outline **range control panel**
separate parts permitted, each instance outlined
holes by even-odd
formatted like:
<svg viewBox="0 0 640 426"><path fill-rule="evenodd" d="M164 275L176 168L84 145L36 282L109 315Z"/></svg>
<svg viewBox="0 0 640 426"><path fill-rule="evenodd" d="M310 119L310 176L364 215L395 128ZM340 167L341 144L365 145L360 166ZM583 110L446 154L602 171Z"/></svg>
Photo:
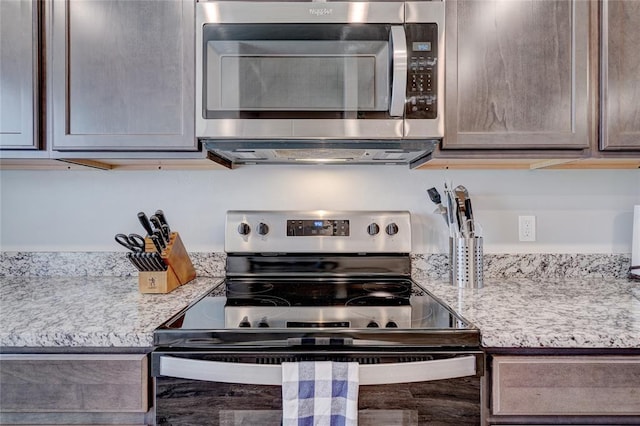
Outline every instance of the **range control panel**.
<svg viewBox="0 0 640 426"><path fill-rule="evenodd" d="M411 232L410 213L406 211L228 211L225 232L225 252L230 253L411 253Z"/></svg>

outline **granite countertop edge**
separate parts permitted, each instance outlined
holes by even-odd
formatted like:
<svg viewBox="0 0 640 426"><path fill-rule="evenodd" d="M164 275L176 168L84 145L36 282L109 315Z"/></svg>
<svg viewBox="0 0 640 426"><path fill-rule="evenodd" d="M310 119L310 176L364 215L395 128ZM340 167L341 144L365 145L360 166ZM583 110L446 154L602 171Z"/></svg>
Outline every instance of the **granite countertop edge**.
<svg viewBox="0 0 640 426"><path fill-rule="evenodd" d="M535 349L539 348L570 349L640 349L640 283L622 278L592 279L496 279L486 280L482 289L462 289L451 286L445 279L414 278L417 284L447 304L480 330L483 347ZM142 294L138 292L136 277L6 277L0 288L0 347L4 353L19 348L69 349L96 348L153 348L153 331L158 326L220 284L222 277L200 277L167 294Z"/></svg>

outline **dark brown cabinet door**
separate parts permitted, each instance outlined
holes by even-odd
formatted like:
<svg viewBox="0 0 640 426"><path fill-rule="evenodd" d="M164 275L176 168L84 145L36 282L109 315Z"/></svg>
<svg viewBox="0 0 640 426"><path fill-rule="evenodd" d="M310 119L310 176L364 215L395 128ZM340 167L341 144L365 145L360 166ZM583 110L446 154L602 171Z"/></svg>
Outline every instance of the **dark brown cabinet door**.
<svg viewBox="0 0 640 426"><path fill-rule="evenodd" d="M52 0L51 52L49 68L51 75L52 136L54 150L111 151L184 151L195 150L197 145L194 132L194 69L195 5L193 0Z"/></svg>
<svg viewBox="0 0 640 426"><path fill-rule="evenodd" d="M590 33L589 18L591 2L580 0L455 0L446 2L446 104L444 149L580 149L589 147L591 134L590 129L589 42Z"/></svg>
<svg viewBox="0 0 640 426"><path fill-rule="evenodd" d="M37 128L37 62L38 43L37 12L36 3L31 0L17 0L9 1L1 0L0 5L0 149L38 149Z"/></svg>
<svg viewBox="0 0 640 426"><path fill-rule="evenodd" d="M600 148L604 150L640 150L640 1L634 0L603 0L601 5L601 129Z"/></svg>

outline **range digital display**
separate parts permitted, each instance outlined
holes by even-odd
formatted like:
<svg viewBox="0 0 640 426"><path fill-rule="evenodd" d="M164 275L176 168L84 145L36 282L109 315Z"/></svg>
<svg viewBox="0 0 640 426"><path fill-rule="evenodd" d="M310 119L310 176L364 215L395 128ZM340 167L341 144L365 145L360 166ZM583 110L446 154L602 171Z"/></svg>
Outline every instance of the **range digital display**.
<svg viewBox="0 0 640 426"><path fill-rule="evenodd" d="M315 219L311 220L287 220L287 236L349 236L349 220L324 220Z"/></svg>

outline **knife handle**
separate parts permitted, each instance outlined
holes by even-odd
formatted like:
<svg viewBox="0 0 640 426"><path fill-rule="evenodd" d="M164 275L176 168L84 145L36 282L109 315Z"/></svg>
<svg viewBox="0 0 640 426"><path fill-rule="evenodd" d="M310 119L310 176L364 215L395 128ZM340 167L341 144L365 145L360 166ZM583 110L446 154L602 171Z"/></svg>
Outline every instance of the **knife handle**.
<svg viewBox="0 0 640 426"><path fill-rule="evenodd" d="M153 215L149 218L151 223L156 230L161 230L162 225L160 221L156 215Z"/></svg>
<svg viewBox="0 0 640 426"><path fill-rule="evenodd" d="M131 259L130 260L139 271L148 271L150 270L148 265L147 264L143 259L143 253L141 252L134 252L136 253L131 253L131 256L127 256Z"/></svg>
<svg viewBox="0 0 640 426"><path fill-rule="evenodd" d="M154 233L154 234L150 236L151 239L158 253L161 253L163 250L162 244L160 241L159 237Z"/></svg>
<svg viewBox="0 0 640 426"><path fill-rule="evenodd" d="M163 211L163 210L158 209L155 213L155 215L159 220L162 225L166 225L169 226Z"/></svg>
<svg viewBox="0 0 640 426"><path fill-rule="evenodd" d="M137 261L137 258L134 262L133 252L128 252L126 255L129 260L134 266L138 271L143 271L142 267L140 265Z"/></svg>
<svg viewBox="0 0 640 426"><path fill-rule="evenodd" d="M164 224L163 224L161 228L161 229L163 236L168 244L170 241L170 229L168 225Z"/></svg>
<svg viewBox="0 0 640 426"><path fill-rule="evenodd" d="M150 259L157 271L166 271L168 267L164 261L161 257L159 253L149 253L149 257Z"/></svg>
<svg viewBox="0 0 640 426"><path fill-rule="evenodd" d="M147 233L147 235L149 235L153 234L153 230L149 221L149 220L144 212L139 212L138 214L138 218L143 227Z"/></svg>
<svg viewBox="0 0 640 426"><path fill-rule="evenodd" d="M161 249L165 249L167 246L167 242L164 237L160 229L156 229L155 231L154 229L152 236L155 236L159 243L161 247Z"/></svg>

